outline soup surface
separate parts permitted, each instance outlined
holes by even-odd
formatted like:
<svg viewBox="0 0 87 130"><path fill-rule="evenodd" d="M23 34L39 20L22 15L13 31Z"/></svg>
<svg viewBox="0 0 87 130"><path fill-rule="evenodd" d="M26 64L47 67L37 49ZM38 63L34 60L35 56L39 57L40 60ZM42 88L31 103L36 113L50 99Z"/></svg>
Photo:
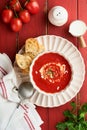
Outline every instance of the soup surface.
<svg viewBox="0 0 87 130"><path fill-rule="evenodd" d="M37 87L41 90L47 93L55 93L60 91L64 89L69 83L71 79L72 71L71 72L71 67L68 62L64 57L57 53L51 52L47 52L49 53L46 53L42 55L38 58L36 60L33 66L33 70L32 68L33 72L32 70L33 79Z"/></svg>

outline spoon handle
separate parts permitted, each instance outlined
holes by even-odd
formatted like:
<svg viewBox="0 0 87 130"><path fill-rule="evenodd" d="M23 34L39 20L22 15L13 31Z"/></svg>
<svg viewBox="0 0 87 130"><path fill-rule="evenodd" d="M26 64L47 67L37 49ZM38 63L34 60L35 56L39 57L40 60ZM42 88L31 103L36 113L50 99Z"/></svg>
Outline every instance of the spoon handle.
<svg viewBox="0 0 87 130"><path fill-rule="evenodd" d="M18 109L22 101L20 101L17 106Z"/></svg>
<svg viewBox="0 0 87 130"><path fill-rule="evenodd" d="M18 94L18 88L15 86L14 85L13 92L17 94ZM17 107L18 109L22 101L20 98L20 101L17 105Z"/></svg>

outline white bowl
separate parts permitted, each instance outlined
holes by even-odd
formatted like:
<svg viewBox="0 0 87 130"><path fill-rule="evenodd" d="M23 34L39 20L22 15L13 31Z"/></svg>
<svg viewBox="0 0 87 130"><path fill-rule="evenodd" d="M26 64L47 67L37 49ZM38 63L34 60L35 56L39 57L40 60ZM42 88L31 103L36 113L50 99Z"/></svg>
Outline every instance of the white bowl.
<svg viewBox="0 0 87 130"><path fill-rule="evenodd" d="M67 88L65 87L68 87L72 79L72 73L73 75L72 68L72 67L69 62L62 53L62 55L61 56L58 52L50 51L46 51L44 52L39 54L33 61L30 67L30 80L36 90L41 93L48 95L52 95L56 94L65 89ZM52 57L55 56L56 56L56 59ZM61 58L59 62L59 57ZM48 58L46 57L47 55L48 57ZM44 86L43 87L43 88L40 87ZM35 68L36 65L36 70ZM43 56L43 60L42 58ZM66 65L67 63L67 67ZM67 79L68 77L68 81ZM63 84L64 82L64 86ZM64 63L61 63L62 62ZM53 70L54 69L56 70ZM65 85L66 84L68 85Z"/></svg>

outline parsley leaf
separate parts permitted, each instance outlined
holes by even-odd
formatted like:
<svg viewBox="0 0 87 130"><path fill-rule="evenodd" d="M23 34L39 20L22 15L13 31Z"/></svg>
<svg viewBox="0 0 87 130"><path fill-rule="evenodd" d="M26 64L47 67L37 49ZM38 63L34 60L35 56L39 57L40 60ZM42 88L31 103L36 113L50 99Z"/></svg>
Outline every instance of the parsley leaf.
<svg viewBox="0 0 87 130"><path fill-rule="evenodd" d="M56 126L57 130L87 130L87 123L86 119L87 107L87 103L85 103L81 106L80 107L77 111L76 103L75 102L71 102L71 104L69 104L73 107L72 108L71 110L65 110L63 113L65 117L65 121L63 122L58 122Z"/></svg>

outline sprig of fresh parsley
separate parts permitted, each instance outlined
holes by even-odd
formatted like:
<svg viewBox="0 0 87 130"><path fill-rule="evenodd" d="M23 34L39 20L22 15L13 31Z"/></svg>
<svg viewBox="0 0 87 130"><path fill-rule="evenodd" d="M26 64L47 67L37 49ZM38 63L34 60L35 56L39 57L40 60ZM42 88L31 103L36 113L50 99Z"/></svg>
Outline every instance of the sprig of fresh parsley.
<svg viewBox="0 0 87 130"><path fill-rule="evenodd" d="M65 110L63 113L65 117L65 121L63 122L56 123L58 124L56 126L57 130L87 130L87 122L86 118L87 108L87 103L85 103L81 106L80 107L77 111L76 103L75 102L71 102L72 109L70 110Z"/></svg>

